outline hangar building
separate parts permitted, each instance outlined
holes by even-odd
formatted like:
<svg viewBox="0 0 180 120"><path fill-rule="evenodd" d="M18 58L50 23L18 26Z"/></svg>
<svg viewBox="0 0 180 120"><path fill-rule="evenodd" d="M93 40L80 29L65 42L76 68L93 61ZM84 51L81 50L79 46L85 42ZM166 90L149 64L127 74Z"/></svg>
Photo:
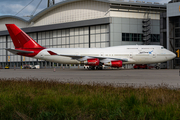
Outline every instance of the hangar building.
<svg viewBox="0 0 180 120"><path fill-rule="evenodd" d="M67 0L58 3L43 10L34 16L32 16L29 20L25 20L19 17L15 16L0 16L0 67L5 67L3 66L8 65L11 67L19 67L25 64L35 65L39 64L43 68L47 68L55 66L61 66L61 64L52 63L52 62L45 61L14 55L6 51L5 48L12 48L14 47L5 25L6 24L15 24L21 28L27 33L36 41L41 45L45 47L62 48L86 48L105 47L123 45L137 45L147 44L160 45L160 13L166 10L166 6L158 3L145 2L141 1L136 1L110 0Z"/></svg>
<svg viewBox="0 0 180 120"><path fill-rule="evenodd" d="M167 5L167 12L161 14L161 32L161 44L168 47L166 48L170 50L177 54L177 57L172 61L168 62L168 66L171 68L180 68L180 0L171 0Z"/></svg>

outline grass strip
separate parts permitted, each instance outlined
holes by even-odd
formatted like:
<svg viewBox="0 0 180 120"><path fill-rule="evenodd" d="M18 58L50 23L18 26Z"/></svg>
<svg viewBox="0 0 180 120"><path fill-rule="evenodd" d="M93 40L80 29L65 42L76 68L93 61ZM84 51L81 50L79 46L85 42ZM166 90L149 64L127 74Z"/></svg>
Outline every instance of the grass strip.
<svg viewBox="0 0 180 120"><path fill-rule="evenodd" d="M36 81L36 79L31 81L24 79L19 80L15 79L0 79L0 119L6 119L13 120L17 119L30 120L45 120L68 119L84 119L88 120L97 119L113 120L120 119L127 119L131 120L138 119L147 119L152 120L156 119L167 120L180 119L180 89L170 89L164 86L155 87L147 87L135 88L131 86L119 87L115 87L111 85L104 85L98 84L90 85L86 85L70 83L65 83L45 81Z"/></svg>

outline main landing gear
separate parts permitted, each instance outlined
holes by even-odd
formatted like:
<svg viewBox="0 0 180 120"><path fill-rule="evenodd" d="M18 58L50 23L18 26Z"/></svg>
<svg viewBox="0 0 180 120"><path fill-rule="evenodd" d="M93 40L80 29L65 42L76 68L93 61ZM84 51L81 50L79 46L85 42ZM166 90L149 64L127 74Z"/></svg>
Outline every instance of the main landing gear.
<svg viewBox="0 0 180 120"><path fill-rule="evenodd" d="M90 66L89 65L88 70L102 70L104 68L101 66Z"/></svg>

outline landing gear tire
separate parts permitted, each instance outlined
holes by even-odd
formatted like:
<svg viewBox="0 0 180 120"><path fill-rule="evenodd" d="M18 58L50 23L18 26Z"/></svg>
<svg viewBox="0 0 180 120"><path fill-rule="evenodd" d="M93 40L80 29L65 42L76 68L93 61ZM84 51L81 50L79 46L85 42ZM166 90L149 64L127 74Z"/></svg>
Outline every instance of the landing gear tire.
<svg viewBox="0 0 180 120"><path fill-rule="evenodd" d="M102 66L99 66L95 68L98 70L102 70L103 69Z"/></svg>
<svg viewBox="0 0 180 120"><path fill-rule="evenodd" d="M89 70L95 70L95 68L96 67L92 66L87 69Z"/></svg>
<svg viewBox="0 0 180 120"><path fill-rule="evenodd" d="M161 68L158 66L154 67L158 70Z"/></svg>

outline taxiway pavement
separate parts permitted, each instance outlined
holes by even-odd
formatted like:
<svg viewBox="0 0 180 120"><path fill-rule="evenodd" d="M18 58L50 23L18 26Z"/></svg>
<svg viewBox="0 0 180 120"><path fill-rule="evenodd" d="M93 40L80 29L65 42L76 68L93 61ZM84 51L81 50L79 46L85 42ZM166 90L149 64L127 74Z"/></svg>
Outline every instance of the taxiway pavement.
<svg viewBox="0 0 180 120"><path fill-rule="evenodd" d="M64 70L58 67L54 73L54 69L15 69L17 70L11 69L6 70L4 69L0 69L0 78L26 78L30 79L33 78L37 78L40 80L44 79L45 80L53 80L69 82L81 82L85 84L90 83L108 83L125 85L126 84L140 86L149 85L153 86L153 85L157 86L163 84L164 84L168 85L172 87L176 87L180 88L180 74L178 69L170 70L165 69L157 70L153 69L143 70L145 69L137 70L133 70L135 69L129 70L94 70L74 69L66 69Z"/></svg>

